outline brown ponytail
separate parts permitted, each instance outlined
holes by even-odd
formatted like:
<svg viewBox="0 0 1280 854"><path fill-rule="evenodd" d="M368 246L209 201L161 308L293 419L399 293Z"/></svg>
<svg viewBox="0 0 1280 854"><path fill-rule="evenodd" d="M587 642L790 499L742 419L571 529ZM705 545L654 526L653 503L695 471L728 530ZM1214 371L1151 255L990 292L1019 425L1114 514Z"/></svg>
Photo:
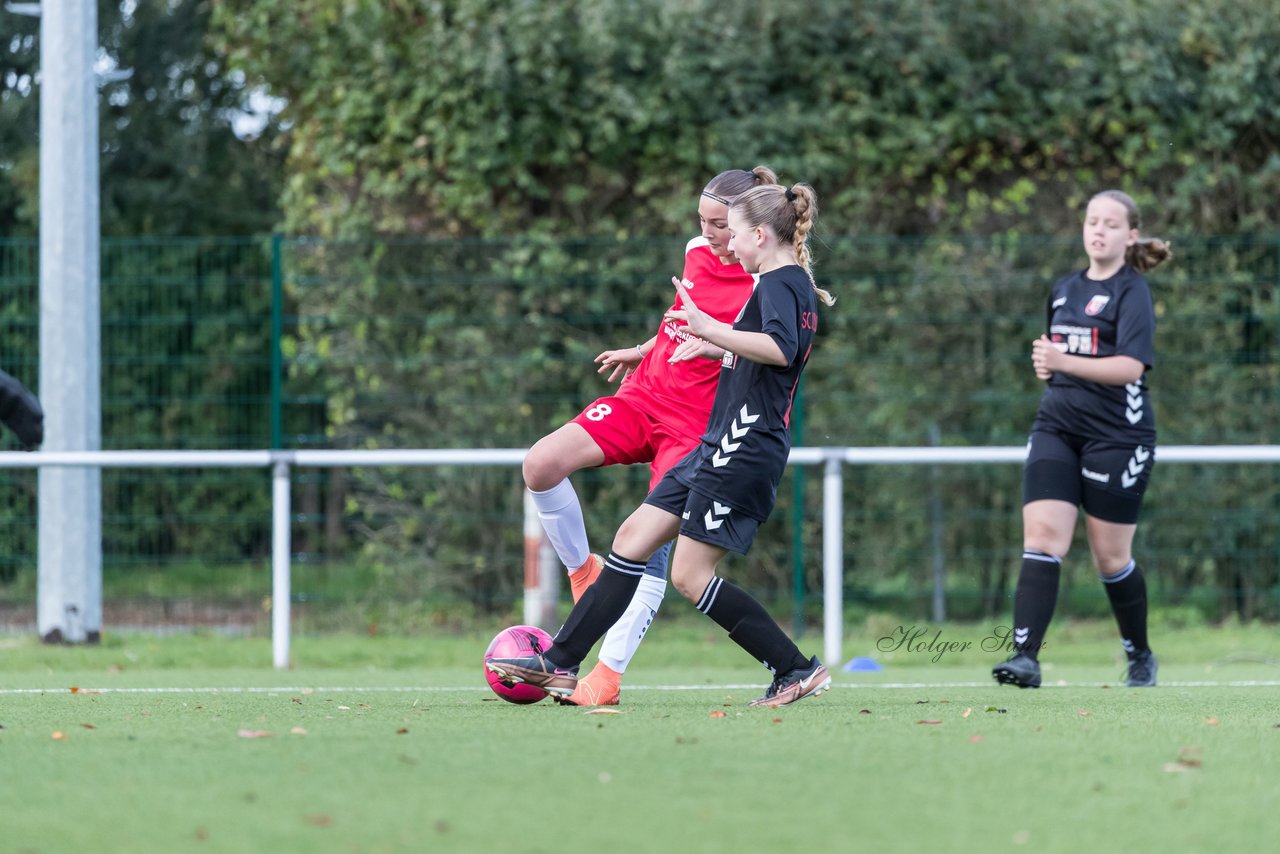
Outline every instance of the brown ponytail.
<svg viewBox="0 0 1280 854"><path fill-rule="evenodd" d="M817 199L813 188L806 184L798 183L785 188L779 185L761 186L746 192L734 201L733 209L740 212L751 226L768 225L780 239L792 245L798 263L807 274L820 301L827 305L833 304L835 299L829 292L816 286L812 271L812 257L806 242L817 216Z"/></svg>
<svg viewBox="0 0 1280 854"><path fill-rule="evenodd" d="M1145 273L1173 257L1171 243L1157 238L1140 238L1135 244L1127 248L1125 256L1126 262L1139 272ZM1135 201L1125 192L1112 189L1099 192L1090 199L1105 198L1115 201L1125 208L1130 228L1141 230L1141 216Z"/></svg>

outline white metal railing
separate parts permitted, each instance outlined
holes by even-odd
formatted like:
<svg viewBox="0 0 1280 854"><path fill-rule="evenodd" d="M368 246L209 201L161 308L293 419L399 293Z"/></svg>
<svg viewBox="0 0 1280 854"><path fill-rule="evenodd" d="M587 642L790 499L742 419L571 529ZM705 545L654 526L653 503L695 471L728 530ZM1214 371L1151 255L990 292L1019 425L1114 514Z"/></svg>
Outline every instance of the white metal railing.
<svg viewBox="0 0 1280 854"><path fill-rule="evenodd" d="M155 450L0 452L0 468L38 468L43 466L125 468L270 468L272 473L272 625L273 666L288 668L290 645L291 545L291 505L290 480L292 468L511 465L521 465L527 449L409 449L405 450L307 450L193 451ZM816 447L791 449L790 464L823 466L823 538L824 656L830 666L839 666L842 656L843 568L843 466L848 465L907 465L934 464L1021 463L1027 450L1022 446L985 447ZM1280 463L1280 445L1206 445L1161 447L1157 453L1161 463Z"/></svg>

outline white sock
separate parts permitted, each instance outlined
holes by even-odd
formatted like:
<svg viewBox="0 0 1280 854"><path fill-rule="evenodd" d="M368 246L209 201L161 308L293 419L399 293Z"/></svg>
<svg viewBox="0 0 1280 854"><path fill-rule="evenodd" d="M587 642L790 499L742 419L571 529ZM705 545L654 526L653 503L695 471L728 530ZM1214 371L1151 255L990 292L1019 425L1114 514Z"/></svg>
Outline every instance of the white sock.
<svg viewBox="0 0 1280 854"><path fill-rule="evenodd" d="M550 489L543 492L529 490L548 538L558 556L569 572L576 570L587 560L590 550L581 505L571 482L566 478Z"/></svg>
<svg viewBox="0 0 1280 854"><path fill-rule="evenodd" d="M636 652L648 628L651 624L662 602L667 585L666 579L645 573L642 577L630 603L623 615L607 632L602 643L599 660L618 673L623 673Z"/></svg>

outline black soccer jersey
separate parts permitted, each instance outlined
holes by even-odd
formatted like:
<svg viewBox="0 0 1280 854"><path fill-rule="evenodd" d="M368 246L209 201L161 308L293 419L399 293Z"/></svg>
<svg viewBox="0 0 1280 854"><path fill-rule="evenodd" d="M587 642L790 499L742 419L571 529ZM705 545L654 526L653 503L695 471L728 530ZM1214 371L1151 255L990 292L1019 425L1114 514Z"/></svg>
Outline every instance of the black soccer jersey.
<svg viewBox="0 0 1280 854"><path fill-rule="evenodd" d="M1156 430L1147 377L1154 363L1155 315L1148 282L1128 264L1107 280L1093 281L1082 270L1058 281L1052 289L1047 308L1049 337L1069 354L1093 358L1126 355L1143 362L1147 370L1139 381L1125 385L1110 385L1089 381L1064 372L1054 372L1042 397L1033 429L1050 429L1096 439L1130 440L1147 446L1155 443Z"/></svg>
<svg viewBox="0 0 1280 854"><path fill-rule="evenodd" d="M691 480L680 479L688 486L762 522L772 510L790 448L789 417L796 387L810 352L817 327L817 301L812 284L802 267L792 264L760 275L759 283L732 327L736 330L767 333L775 341L788 361L783 367L760 364L726 352L706 433L693 453L698 454L701 462Z"/></svg>

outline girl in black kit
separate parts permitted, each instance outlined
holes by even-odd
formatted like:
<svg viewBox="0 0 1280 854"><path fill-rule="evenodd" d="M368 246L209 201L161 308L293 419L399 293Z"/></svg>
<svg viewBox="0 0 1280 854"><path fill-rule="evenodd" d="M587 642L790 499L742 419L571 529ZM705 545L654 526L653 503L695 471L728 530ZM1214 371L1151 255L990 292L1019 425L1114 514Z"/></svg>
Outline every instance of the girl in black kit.
<svg viewBox="0 0 1280 854"><path fill-rule="evenodd" d="M1032 344L1032 362L1037 377L1048 382L1032 427L1024 473L1024 552L1015 594L1013 626L1014 655L993 669L993 676L1001 683L1032 689L1042 684L1038 655L1056 604L1061 564L1071 544L1079 507L1083 505L1091 554L1115 614L1128 660L1127 685L1137 687L1155 686L1157 662L1147 640L1147 597L1143 574L1132 558L1131 549L1143 496L1155 463L1155 422L1145 376L1154 363L1155 316L1149 287L1143 275L1172 255L1165 242L1139 237L1140 217L1134 201L1122 191L1108 190L1095 195L1088 204L1083 227L1083 244L1090 261L1088 269L1067 276L1054 285L1048 303L1048 333Z"/></svg>
<svg viewBox="0 0 1280 854"><path fill-rule="evenodd" d="M832 304L832 297L813 283L806 239L816 215L816 198L811 187L800 183L788 188L778 185L755 187L736 198L729 208L730 248L747 272L760 274L758 285L731 327L698 310L696 290L673 278L684 308L667 312L667 317L687 326L692 335L670 356L672 361L701 357L721 360L721 374L706 431L699 445L663 477L643 503L620 527L598 580L581 596L546 654L523 658L489 660L486 667L505 679L537 685L559 698L573 693L579 662L626 608L652 552L679 533L670 569L674 587L729 633L730 638L775 674L771 686L750 705L776 707L818 694L830 687L830 676L817 657L806 658L755 598L714 574L726 552L747 553L759 525L771 512L790 449L789 418L793 395L809 354L817 325L817 301Z"/></svg>

